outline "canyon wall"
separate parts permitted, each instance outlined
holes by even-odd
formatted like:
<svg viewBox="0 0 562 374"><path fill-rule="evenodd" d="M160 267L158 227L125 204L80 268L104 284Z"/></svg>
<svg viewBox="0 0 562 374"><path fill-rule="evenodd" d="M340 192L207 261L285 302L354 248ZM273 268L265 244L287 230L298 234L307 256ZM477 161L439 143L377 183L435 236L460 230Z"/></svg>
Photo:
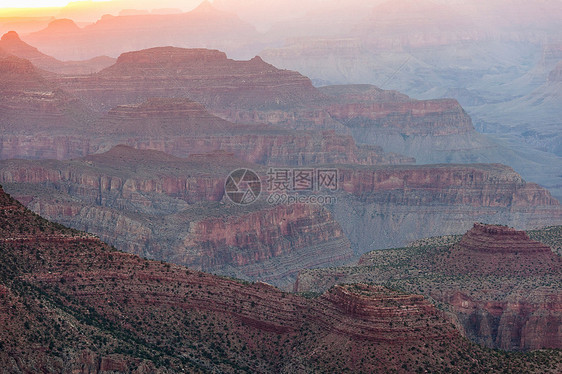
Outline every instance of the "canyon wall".
<svg viewBox="0 0 562 374"><path fill-rule="evenodd" d="M557 200L553 198L547 190L535 184L526 182L509 167L495 164L463 165L401 166L391 168L381 167L342 167L339 171L341 190L346 192L339 195L338 203L329 207L353 244L356 252L363 253L376 249L402 246L413 240L425 237L461 233L469 229L474 221L504 224L524 229L562 223L562 210Z"/></svg>
<svg viewBox="0 0 562 374"><path fill-rule="evenodd" d="M440 235L462 231L474 221L501 222L528 228L562 222L561 208L545 189L525 181L510 168L500 165L370 166L337 166L338 190L321 192L333 200L333 205L272 205L266 201L271 191L267 191L268 168L239 160L232 154L221 152L189 156L186 160L158 151L119 146L105 153L69 161L34 161L12 160L0 162L0 181L31 209L58 222L97 234L104 240L125 251L246 279L260 279L286 286L300 269L313 266L326 266L349 261L353 255L380 248L400 246L428 235ZM257 203L244 207L232 206L224 194L225 178L234 170L248 167L256 171L262 180L262 195Z"/></svg>
<svg viewBox="0 0 562 374"><path fill-rule="evenodd" d="M10 190L17 191L17 195L30 208L42 215L69 226L97 234L102 239L122 250L144 256L176 263L198 269L246 279L260 279L286 286L301 268L344 263L352 258L351 244L329 211L319 205L270 205L263 201L247 207L238 207L230 204L224 195L225 181L230 171L249 166L230 154L222 152L181 159L158 151L139 150L124 146L119 146L106 153L66 162L52 160L48 162L15 160L3 162L0 173L2 182ZM256 168L264 176L267 171Z"/></svg>

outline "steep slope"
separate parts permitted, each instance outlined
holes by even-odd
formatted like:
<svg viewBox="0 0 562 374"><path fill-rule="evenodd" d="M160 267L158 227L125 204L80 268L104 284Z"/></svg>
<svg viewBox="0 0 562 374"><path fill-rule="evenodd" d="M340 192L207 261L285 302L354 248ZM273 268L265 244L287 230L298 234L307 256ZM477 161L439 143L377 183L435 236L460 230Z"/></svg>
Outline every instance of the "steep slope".
<svg viewBox="0 0 562 374"><path fill-rule="evenodd" d="M265 284L248 284L204 274L173 265L149 261L116 251L91 236L50 223L28 211L0 190L0 295L2 299L0 336L2 347L0 362L7 371L119 373L164 372L254 372L363 371L406 372L423 369L497 371L505 369L556 372L561 366L555 352L522 356L498 355L467 342L446 321L445 316L421 297L377 287L362 285L336 287L317 299L308 299L281 292Z"/></svg>
<svg viewBox="0 0 562 374"><path fill-rule="evenodd" d="M20 58L29 60L33 64L38 67L43 69L47 66L54 67L61 67L62 62L42 53L37 49L22 41L14 30L3 35L0 41L0 48L9 53Z"/></svg>
<svg viewBox="0 0 562 374"><path fill-rule="evenodd" d="M364 255L357 265L326 270L312 270L301 273L294 289L300 291L321 291L335 284L353 282L370 282L390 285L413 292L420 292L440 303L441 307L454 315L467 336L476 342L493 347L510 350L527 350L562 347L562 336L560 332L562 317L560 312L562 259L546 245L531 240L526 233L498 225L475 224L464 236L436 238L418 241L408 248L376 251ZM545 233L541 235L555 240L559 246L562 240ZM540 230L534 235L541 237Z"/></svg>

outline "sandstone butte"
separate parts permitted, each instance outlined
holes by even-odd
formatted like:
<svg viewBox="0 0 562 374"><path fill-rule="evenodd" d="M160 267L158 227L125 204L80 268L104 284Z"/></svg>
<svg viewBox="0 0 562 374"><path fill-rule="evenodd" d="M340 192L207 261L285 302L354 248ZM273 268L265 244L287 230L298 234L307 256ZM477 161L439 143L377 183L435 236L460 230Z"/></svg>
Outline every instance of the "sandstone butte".
<svg viewBox="0 0 562 374"><path fill-rule="evenodd" d="M417 370L499 372L504 370L559 373L561 363L558 352L538 352L525 355L497 354L473 344L461 336L445 316L423 297L363 284L336 286L315 299L284 293L264 283L252 284L205 274L175 265L152 261L117 251L91 236L47 221L26 209L0 189L0 336L0 366L7 372L82 373L141 373L206 372L219 370L223 372L275 372L279 373L365 371L408 373Z"/></svg>
<svg viewBox="0 0 562 374"><path fill-rule="evenodd" d="M306 271L300 274L294 289L300 291L320 291L335 284L350 282L369 282L389 284L413 292L420 292L433 299L454 315L458 325L466 336L477 342L492 347L510 350L531 350L545 348L562 348L562 336L560 332L562 317L560 305L562 299L561 288L562 260L549 246L530 239L527 233L503 226L477 223L465 235L422 240L407 248L377 251L364 255L356 266ZM558 247L562 241L557 230L546 229L537 233Z"/></svg>

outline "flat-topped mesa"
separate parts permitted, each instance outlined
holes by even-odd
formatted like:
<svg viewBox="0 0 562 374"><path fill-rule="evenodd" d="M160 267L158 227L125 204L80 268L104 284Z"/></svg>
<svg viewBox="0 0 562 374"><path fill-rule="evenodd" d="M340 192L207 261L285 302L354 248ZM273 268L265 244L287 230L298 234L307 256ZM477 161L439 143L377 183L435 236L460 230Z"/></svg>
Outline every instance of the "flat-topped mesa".
<svg viewBox="0 0 562 374"><path fill-rule="evenodd" d="M278 69L257 57L247 61L229 60L224 53L217 50L195 49L188 49L172 47L159 47L149 49L122 54L115 64L91 76L78 79L70 78L61 78L61 85L92 104L101 111L107 111L114 106L144 101L151 97L187 97L203 104L210 109L224 111L280 109L302 106L322 96L309 79L296 72Z"/></svg>
<svg viewBox="0 0 562 374"><path fill-rule="evenodd" d="M107 69L107 72L112 71L118 71L122 69L140 69L148 67L154 67L162 69L165 67L170 67L175 65L196 64L200 66L209 63L223 62L227 61L226 53L217 50L201 49L186 49L171 47L157 47L140 51L128 52L124 53L119 56L115 65Z"/></svg>
<svg viewBox="0 0 562 374"><path fill-rule="evenodd" d="M81 30L80 28L73 20L65 18L57 19L50 22L45 30L51 33L63 34L68 33L77 32Z"/></svg>
<svg viewBox="0 0 562 374"><path fill-rule="evenodd" d="M490 225L479 223L475 223L473 228L465 234L458 244L458 246L470 251L489 253L517 253L522 254L545 253L550 255L552 252L549 247L539 242L531 240L526 232L517 230L506 226L496 225Z"/></svg>

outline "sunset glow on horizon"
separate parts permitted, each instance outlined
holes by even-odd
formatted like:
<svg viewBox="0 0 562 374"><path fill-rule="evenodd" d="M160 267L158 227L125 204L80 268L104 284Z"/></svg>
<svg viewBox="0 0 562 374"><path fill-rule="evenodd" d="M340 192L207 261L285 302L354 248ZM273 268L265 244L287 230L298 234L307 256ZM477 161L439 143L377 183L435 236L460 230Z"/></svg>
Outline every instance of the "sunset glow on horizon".
<svg viewBox="0 0 562 374"><path fill-rule="evenodd" d="M20 9L33 8L49 8L64 7L74 1L68 0L21 0L16 3L10 0L4 0L0 2L0 9L9 8L16 8ZM89 2L112 1L110 0L87 0Z"/></svg>

